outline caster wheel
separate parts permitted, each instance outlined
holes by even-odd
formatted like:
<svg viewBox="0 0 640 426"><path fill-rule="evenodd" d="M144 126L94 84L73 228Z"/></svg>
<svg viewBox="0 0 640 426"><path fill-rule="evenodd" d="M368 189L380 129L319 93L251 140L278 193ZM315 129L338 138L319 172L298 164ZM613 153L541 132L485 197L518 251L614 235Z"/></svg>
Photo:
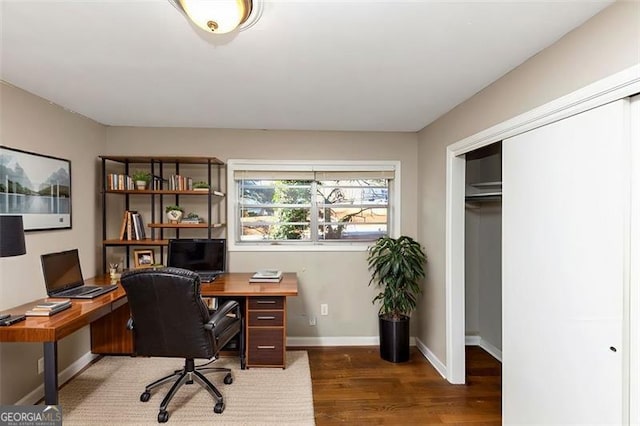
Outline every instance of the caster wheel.
<svg viewBox="0 0 640 426"><path fill-rule="evenodd" d="M233 383L233 378L231 374L229 372L224 378L224 383L228 385Z"/></svg>
<svg viewBox="0 0 640 426"><path fill-rule="evenodd" d="M160 411L158 415L158 422L161 423L165 423L168 421L169 415L167 411Z"/></svg>
<svg viewBox="0 0 640 426"><path fill-rule="evenodd" d="M218 414L222 413L224 410L224 403L222 402L218 402L220 403L216 403L214 407L214 412Z"/></svg>
<svg viewBox="0 0 640 426"><path fill-rule="evenodd" d="M149 400L151 396L150 392L145 391L145 392L140 395L140 400L141 402L145 402L149 401Z"/></svg>

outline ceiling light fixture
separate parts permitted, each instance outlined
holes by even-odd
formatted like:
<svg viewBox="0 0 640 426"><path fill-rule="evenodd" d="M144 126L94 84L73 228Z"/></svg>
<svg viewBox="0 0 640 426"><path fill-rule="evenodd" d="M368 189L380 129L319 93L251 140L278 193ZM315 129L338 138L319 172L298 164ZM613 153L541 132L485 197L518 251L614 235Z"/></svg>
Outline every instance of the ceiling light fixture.
<svg viewBox="0 0 640 426"><path fill-rule="evenodd" d="M207 32L215 34L223 34L231 32L238 28L243 29L254 24L257 20L262 9L256 7L259 0L168 0L182 12L195 24L200 28Z"/></svg>

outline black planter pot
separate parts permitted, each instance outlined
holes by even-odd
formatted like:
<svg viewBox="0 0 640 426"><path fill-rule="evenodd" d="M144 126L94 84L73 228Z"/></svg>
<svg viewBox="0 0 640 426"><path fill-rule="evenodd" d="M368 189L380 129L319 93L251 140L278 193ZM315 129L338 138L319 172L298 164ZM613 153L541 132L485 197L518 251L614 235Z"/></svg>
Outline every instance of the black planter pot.
<svg viewBox="0 0 640 426"><path fill-rule="evenodd" d="M404 317L398 320L384 318L379 316L380 353L381 358L387 361L396 363L409 361L410 356L409 349L409 336L410 332L409 325L409 317Z"/></svg>

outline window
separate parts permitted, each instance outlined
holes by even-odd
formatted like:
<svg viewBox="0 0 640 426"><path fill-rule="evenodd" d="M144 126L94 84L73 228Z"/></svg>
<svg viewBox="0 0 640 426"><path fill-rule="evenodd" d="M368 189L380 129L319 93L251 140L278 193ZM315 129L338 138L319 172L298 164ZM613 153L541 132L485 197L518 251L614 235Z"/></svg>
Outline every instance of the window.
<svg viewBox="0 0 640 426"><path fill-rule="evenodd" d="M377 162L372 164L359 162L336 162L329 164L295 162L275 163L242 162L231 160L229 164L229 178L235 183L229 194L230 213L228 217L234 218L229 230L236 249L279 246L297 247L306 246L353 246L362 248L378 238L391 233L396 201L390 196L398 192L396 175L399 164L395 162Z"/></svg>

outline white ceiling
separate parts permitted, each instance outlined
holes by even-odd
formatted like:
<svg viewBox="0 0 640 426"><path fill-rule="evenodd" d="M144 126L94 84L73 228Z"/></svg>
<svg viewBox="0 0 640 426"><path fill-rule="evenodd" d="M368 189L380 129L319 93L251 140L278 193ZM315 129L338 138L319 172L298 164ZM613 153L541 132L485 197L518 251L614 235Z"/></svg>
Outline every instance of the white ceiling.
<svg viewBox="0 0 640 426"><path fill-rule="evenodd" d="M20 1L1 0L0 78L10 83L106 125L262 129L418 131L609 5L611 1L392 1L269 1L264 4L262 17L251 29L227 35L212 36L194 27L166 0L68 0Z"/></svg>

